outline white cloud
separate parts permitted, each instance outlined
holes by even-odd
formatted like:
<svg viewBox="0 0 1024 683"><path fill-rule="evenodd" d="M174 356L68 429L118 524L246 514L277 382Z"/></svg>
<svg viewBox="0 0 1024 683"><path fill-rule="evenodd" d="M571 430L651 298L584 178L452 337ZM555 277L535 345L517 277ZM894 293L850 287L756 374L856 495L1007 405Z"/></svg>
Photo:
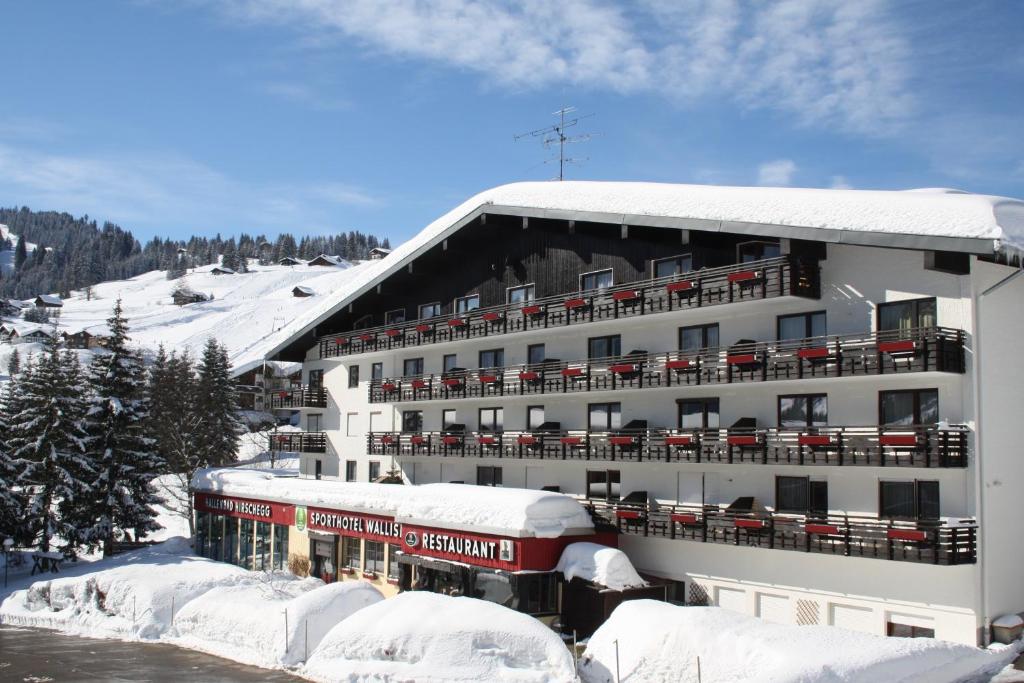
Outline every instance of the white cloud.
<svg viewBox="0 0 1024 683"><path fill-rule="evenodd" d="M779 159L773 161L765 162L758 167L758 173L757 184L765 186L787 186L791 183L793 176L797 169L797 165L792 160L786 159Z"/></svg>
<svg viewBox="0 0 1024 683"><path fill-rule="evenodd" d="M19 203L39 209L55 209L106 217L127 227L166 228L168 216L172 216L182 230L206 231L239 229L271 231L290 230L305 232L342 228L339 209L358 210L379 205L378 200L359 187L331 181L307 184L288 182L248 184L229 177L196 161L175 155L133 156L79 156L46 154L30 148L13 146L0 142L0 192L8 196L17 196Z"/></svg>
<svg viewBox="0 0 1024 683"><path fill-rule="evenodd" d="M411 2L395 0L210 0L236 20L297 26L318 45L358 43L366 50L401 59L425 59L482 75L488 84L528 88L567 84L625 92L656 92L684 104L705 97L725 98L748 108L781 110L802 124L833 125L864 133L889 133L913 112L907 42L883 0L784 0L774 3L742 3L737 0L639 0L621 7L602 0L521 0L446 0L442 2Z"/></svg>
<svg viewBox="0 0 1024 683"><path fill-rule="evenodd" d="M280 98L300 104L319 111L342 111L351 109L352 105L350 101L326 94L326 89L322 90L303 83L291 81L271 81L261 85L263 91Z"/></svg>

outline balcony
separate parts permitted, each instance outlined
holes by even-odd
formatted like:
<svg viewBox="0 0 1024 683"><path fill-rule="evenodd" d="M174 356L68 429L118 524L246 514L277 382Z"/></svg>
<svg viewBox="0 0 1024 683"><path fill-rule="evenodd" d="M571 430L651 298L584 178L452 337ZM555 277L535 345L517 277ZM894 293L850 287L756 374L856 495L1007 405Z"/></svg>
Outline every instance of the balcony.
<svg viewBox="0 0 1024 683"><path fill-rule="evenodd" d="M580 430L477 432L371 432L368 437L368 453L375 455L614 461L639 462L643 461L733 464L806 465L946 468L966 467L967 462L967 430L958 426L943 428L932 426L866 427L830 426L803 430L775 429L666 430L662 429L599 431Z"/></svg>
<svg viewBox="0 0 1024 683"><path fill-rule="evenodd" d="M271 409L325 408L327 404L326 391L321 387L294 387L269 393L269 405Z"/></svg>
<svg viewBox="0 0 1024 683"><path fill-rule="evenodd" d="M304 453L326 453L327 439L325 432L272 432L268 437L270 451Z"/></svg>
<svg viewBox="0 0 1024 683"><path fill-rule="evenodd" d="M554 361L532 365L521 365L371 381L368 389L370 403L390 403L414 401L575 393L599 391L760 382L782 380L911 373L932 371L962 373L964 369L964 333L960 330L932 327L862 335L833 336L776 342L760 342L689 352L672 352L564 362Z"/></svg>
<svg viewBox="0 0 1024 683"><path fill-rule="evenodd" d="M625 534L761 548L944 565L972 564L976 562L976 526L973 520L901 522L845 515L802 516L769 512L753 513L735 513L722 506L639 506L601 501L583 501L594 515L615 526Z"/></svg>
<svg viewBox="0 0 1024 683"><path fill-rule="evenodd" d="M820 298L819 267L790 257L783 257L619 285L608 289L577 292L532 301L477 309L466 314L447 318L439 317L330 335L319 339L319 358L341 357L377 351L419 347L453 341L491 337L520 332L562 327L598 321L633 317L745 301L754 301L785 296Z"/></svg>

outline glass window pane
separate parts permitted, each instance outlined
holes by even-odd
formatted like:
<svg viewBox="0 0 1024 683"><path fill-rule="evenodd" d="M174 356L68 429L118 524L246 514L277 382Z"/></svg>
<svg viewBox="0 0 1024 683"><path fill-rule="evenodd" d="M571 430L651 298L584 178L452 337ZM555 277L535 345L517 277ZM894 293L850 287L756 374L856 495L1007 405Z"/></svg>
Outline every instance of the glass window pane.
<svg viewBox="0 0 1024 683"><path fill-rule="evenodd" d="M914 514L914 482L880 482L881 503L880 516L885 517L897 517L912 518Z"/></svg>
<svg viewBox="0 0 1024 683"><path fill-rule="evenodd" d="M809 508L808 487L808 479L804 477L777 477L777 497L776 506L779 511L805 511Z"/></svg>
<svg viewBox="0 0 1024 683"><path fill-rule="evenodd" d="M621 404L617 403L614 403L609 405L610 421L610 429L617 429L621 428Z"/></svg>
<svg viewBox="0 0 1024 683"><path fill-rule="evenodd" d="M592 404L589 409L589 429L601 431L609 429L609 422L610 412L608 404Z"/></svg>
<svg viewBox="0 0 1024 683"><path fill-rule="evenodd" d="M791 316L781 316L778 320L778 340L802 339L807 336L807 317L804 315L793 315Z"/></svg>
<svg viewBox="0 0 1024 683"><path fill-rule="evenodd" d="M587 497L592 498L605 498L607 495L607 480L605 471L587 471Z"/></svg>
<svg viewBox="0 0 1024 683"><path fill-rule="evenodd" d="M422 430L422 415L421 411L403 411L403 431L408 432L418 432Z"/></svg>
<svg viewBox="0 0 1024 683"><path fill-rule="evenodd" d="M816 396L810 398L811 412L811 426L818 427L823 427L828 425L828 417L827 396Z"/></svg>
<svg viewBox="0 0 1024 683"><path fill-rule="evenodd" d="M915 423L914 406L914 392L886 392L882 394L881 403L881 422L885 425L911 425Z"/></svg>
<svg viewBox="0 0 1024 683"><path fill-rule="evenodd" d="M939 519L939 482L935 481L921 481L917 483L918 491L918 516L922 519Z"/></svg>
<svg viewBox="0 0 1024 683"><path fill-rule="evenodd" d="M705 327L705 346L708 348L715 348L719 346L719 324L713 324Z"/></svg>
<svg viewBox="0 0 1024 683"><path fill-rule="evenodd" d="M913 314L913 306L912 302L896 302L879 305L879 314L878 327L879 331L905 331L915 326L915 322Z"/></svg>
<svg viewBox="0 0 1024 683"><path fill-rule="evenodd" d="M826 316L825 312L818 312L809 315L810 321L809 327L810 337L819 337L827 335Z"/></svg>
<svg viewBox="0 0 1024 683"><path fill-rule="evenodd" d="M371 367L371 380L381 380L383 376L383 364L378 362L379 363L373 363Z"/></svg>
<svg viewBox="0 0 1024 683"><path fill-rule="evenodd" d="M385 322L388 324L395 324L405 322L405 309L395 309L397 310L390 311L385 314Z"/></svg>
<svg viewBox="0 0 1024 683"><path fill-rule="evenodd" d="M617 500L621 497L620 476L620 472L616 470L610 470L607 472L608 478L608 497L612 500Z"/></svg>
<svg viewBox="0 0 1024 683"><path fill-rule="evenodd" d="M937 325L937 321L936 300L925 300L918 302L918 310L917 327L932 327Z"/></svg>
<svg viewBox="0 0 1024 683"><path fill-rule="evenodd" d="M479 295L473 295L456 299L456 313L465 313L479 308L480 304L480 299Z"/></svg>
<svg viewBox="0 0 1024 683"><path fill-rule="evenodd" d="M528 409L528 429L536 429L544 422L545 418L544 406L530 406Z"/></svg>
<svg viewBox="0 0 1024 683"><path fill-rule="evenodd" d="M403 373L405 377L417 376L423 374L423 358L415 358L413 359L406 359L403 364Z"/></svg>
<svg viewBox="0 0 1024 683"><path fill-rule="evenodd" d="M508 289L508 303L523 303L531 301L535 298L533 285L528 285L525 286Z"/></svg>
<svg viewBox="0 0 1024 683"><path fill-rule="evenodd" d="M439 303L432 303L430 304L421 305L419 311L419 317L422 319L427 319L439 316L441 313Z"/></svg>
<svg viewBox="0 0 1024 683"><path fill-rule="evenodd" d="M920 412L920 424L936 424L939 420L938 394L937 390L923 390L919 392Z"/></svg>
<svg viewBox="0 0 1024 683"><path fill-rule="evenodd" d="M447 372L451 370L456 367L457 361L457 356L454 354L448 354L443 357L443 371Z"/></svg>
<svg viewBox="0 0 1024 683"><path fill-rule="evenodd" d="M808 425L808 401L806 397L796 396L791 397L779 397L779 417L780 427L786 429L802 429Z"/></svg>
<svg viewBox="0 0 1024 683"><path fill-rule="evenodd" d="M685 327L680 329L680 343L679 348L683 351L696 351L704 348L704 329L701 327Z"/></svg>
<svg viewBox="0 0 1024 683"><path fill-rule="evenodd" d="M545 359L545 344L537 344L528 346L528 364L537 364L543 362Z"/></svg>

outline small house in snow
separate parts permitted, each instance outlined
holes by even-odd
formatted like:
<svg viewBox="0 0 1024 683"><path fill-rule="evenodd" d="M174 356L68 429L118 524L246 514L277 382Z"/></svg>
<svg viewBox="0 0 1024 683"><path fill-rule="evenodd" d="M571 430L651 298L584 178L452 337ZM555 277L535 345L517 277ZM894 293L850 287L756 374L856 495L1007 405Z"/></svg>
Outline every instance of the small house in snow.
<svg viewBox="0 0 1024 683"><path fill-rule="evenodd" d="M65 331L61 335L64 344L66 348L81 349L88 349L105 348L110 336L95 334L83 329L79 331L72 333Z"/></svg>
<svg viewBox="0 0 1024 683"><path fill-rule="evenodd" d="M330 256L322 254L308 262L308 266L338 266L342 264L342 259L336 256Z"/></svg>
<svg viewBox="0 0 1024 683"><path fill-rule="evenodd" d="M34 302L36 307L45 308L59 308L63 307L63 303L59 296L44 294L37 296Z"/></svg>
<svg viewBox="0 0 1024 683"><path fill-rule="evenodd" d="M294 297L302 298L307 297L314 296L315 293L313 289L307 286L301 286L301 285L293 288L292 292Z"/></svg>
<svg viewBox="0 0 1024 683"><path fill-rule="evenodd" d="M210 272L215 275L231 275L235 274L235 270L221 266L215 266Z"/></svg>
<svg viewBox="0 0 1024 683"><path fill-rule="evenodd" d="M391 253L391 249L388 249L380 247L376 247L369 250L369 255L371 260L379 260L383 258Z"/></svg>
<svg viewBox="0 0 1024 683"><path fill-rule="evenodd" d="M278 265L288 266L292 266L301 265L301 261L295 258L289 256L285 256L278 261Z"/></svg>
<svg viewBox="0 0 1024 683"><path fill-rule="evenodd" d="M15 328L9 336L9 343L14 344L37 342L42 342L52 337L51 332L43 327L38 327L24 326Z"/></svg>
<svg viewBox="0 0 1024 683"><path fill-rule="evenodd" d="M20 315L21 307L20 302L4 299L0 299L0 316L14 317Z"/></svg>
<svg viewBox="0 0 1024 683"><path fill-rule="evenodd" d="M193 292L189 290L180 289L172 292L172 300L175 305L182 306L193 303L200 303L208 300L207 296L201 293Z"/></svg>

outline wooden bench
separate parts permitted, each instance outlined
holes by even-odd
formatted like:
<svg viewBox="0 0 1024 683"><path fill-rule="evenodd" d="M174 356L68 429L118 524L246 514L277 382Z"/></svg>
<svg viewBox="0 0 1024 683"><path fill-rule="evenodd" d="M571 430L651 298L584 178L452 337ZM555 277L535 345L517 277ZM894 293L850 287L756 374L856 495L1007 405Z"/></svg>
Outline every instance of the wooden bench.
<svg viewBox="0 0 1024 683"><path fill-rule="evenodd" d="M61 564L64 558L62 554L53 552L38 552L31 555L33 562L33 566L30 575L34 575L38 572L41 573L59 573Z"/></svg>

